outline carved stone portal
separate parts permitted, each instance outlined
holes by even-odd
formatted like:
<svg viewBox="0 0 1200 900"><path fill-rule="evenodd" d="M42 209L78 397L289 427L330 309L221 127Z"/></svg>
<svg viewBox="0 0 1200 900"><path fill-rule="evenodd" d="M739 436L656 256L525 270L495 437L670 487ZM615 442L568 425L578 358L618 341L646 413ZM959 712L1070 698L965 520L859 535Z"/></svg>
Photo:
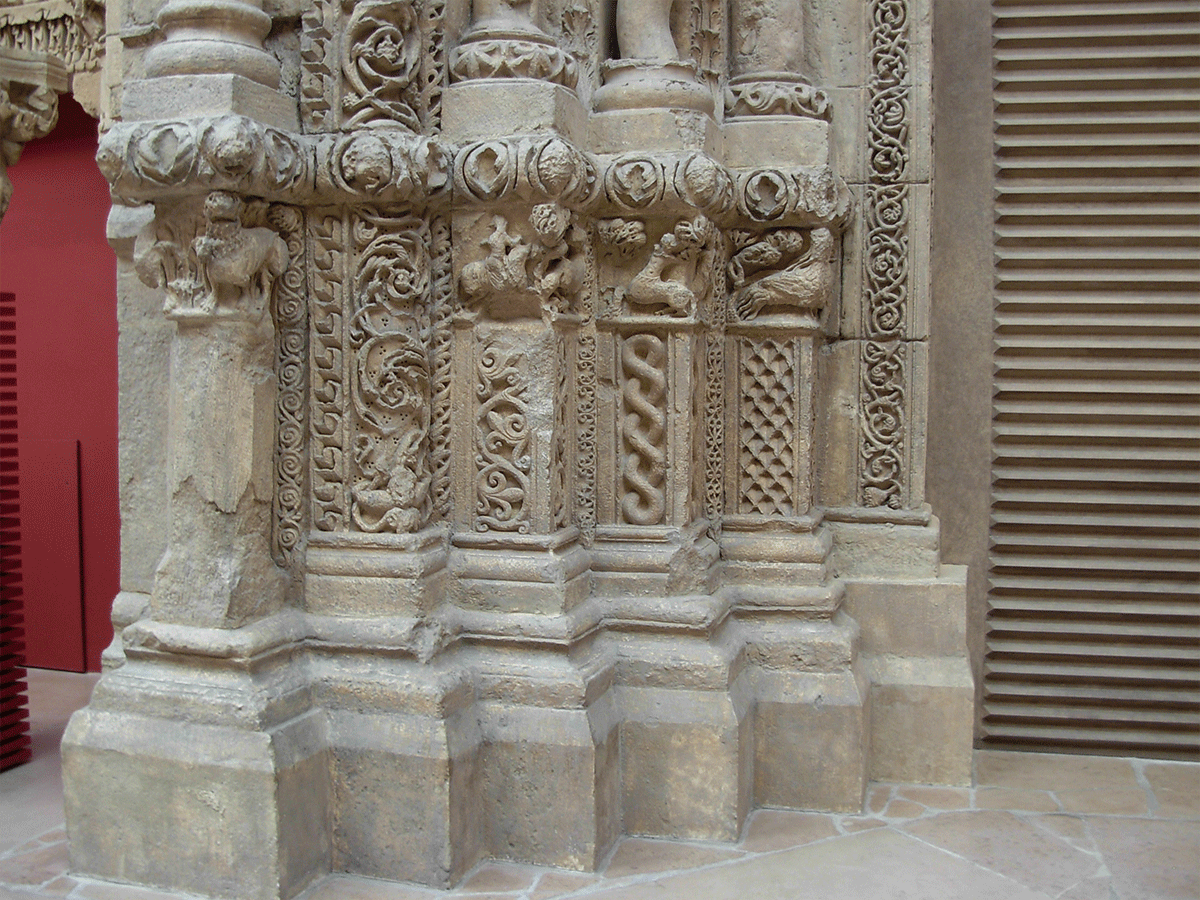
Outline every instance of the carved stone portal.
<svg viewBox="0 0 1200 900"><path fill-rule="evenodd" d="M908 158L917 121L907 57L918 26L903 0L871 0L862 34L827 29L829 0L801 4L769 0L487 0L308 0L298 20L248 0L175 0L152 12L130 4L122 71L131 72L97 155L117 201L111 225L122 268L124 321L157 335L165 433L125 436L170 471L161 490L129 496L129 513L163 520L157 567L127 565L107 674L64 740L64 769L73 866L80 873L238 899L291 897L330 871L448 886L488 856L591 870L624 832L733 841L754 806L859 810L868 778L964 783L969 777L973 693L962 634L963 573L939 567L936 522L922 502L920 292L912 211L926 192ZM828 93L819 83L835 58L863 63L857 88Z"/></svg>

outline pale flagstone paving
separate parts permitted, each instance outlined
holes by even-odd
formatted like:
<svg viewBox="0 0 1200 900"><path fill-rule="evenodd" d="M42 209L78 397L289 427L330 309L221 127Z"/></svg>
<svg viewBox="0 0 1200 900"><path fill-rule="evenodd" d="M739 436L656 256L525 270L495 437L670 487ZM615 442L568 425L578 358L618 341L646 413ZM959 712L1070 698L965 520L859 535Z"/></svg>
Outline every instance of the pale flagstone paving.
<svg viewBox="0 0 1200 900"><path fill-rule="evenodd" d="M348 876L330 876L303 893L302 900L551 900L564 897L597 900L1082 900L1200 900L1200 764L979 751L975 754L976 784L972 788L871 784L863 815L837 815L764 809L752 815L737 845L627 838L615 848L599 875L496 862L480 863L454 891L442 892ZM0 900L65 897L74 900L182 900L186 896L70 877L65 834L60 820L46 823L44 807L61 799L61 784L36 767L0 774L0 809L6 841L0 845ZM92 680L81 680L73 695L64 677L42 678L47 700L72 708L86 701ZM70 708L42 714L38 740L51 757ZM39 814L23 818L24 802Z"/></svg>

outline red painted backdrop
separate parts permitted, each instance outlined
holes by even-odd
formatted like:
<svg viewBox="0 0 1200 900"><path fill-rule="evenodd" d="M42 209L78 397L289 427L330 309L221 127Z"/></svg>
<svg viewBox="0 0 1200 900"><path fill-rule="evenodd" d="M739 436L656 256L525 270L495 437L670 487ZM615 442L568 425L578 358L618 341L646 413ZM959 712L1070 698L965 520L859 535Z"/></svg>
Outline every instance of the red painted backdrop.
<svg viewBox="0 0 1200 900"><path fill-rule="evenodd" d="M119 586L119 512L117 446L117 341L115 259L104 237L110 202L109 190L95 163L97 124L70 97L62 96L59 123L49 137L27 144L18 164L9 170L15 194L0 228L0 289L16 294L19 440L45 449L49 494L68 503L72 479L50 467L67 465L69 442L78 441L78 511L63 510L63 518L39 508L35 519L51 523L54 548L47 559L31 558L27 541L22 550L23 573L32 565L58 567L43 573L47 583L82 584L82 614L73 618L61 609L37 608L37 599L25 593L31 665L77 670L99 670L100 653L111 639L110 608ZM82 548L82 577L74 559ZM71 530L69 516L78 515L76 528ZM71 601L78 607L80 590ZM73 555L70 540L78 542Z"/></svg>

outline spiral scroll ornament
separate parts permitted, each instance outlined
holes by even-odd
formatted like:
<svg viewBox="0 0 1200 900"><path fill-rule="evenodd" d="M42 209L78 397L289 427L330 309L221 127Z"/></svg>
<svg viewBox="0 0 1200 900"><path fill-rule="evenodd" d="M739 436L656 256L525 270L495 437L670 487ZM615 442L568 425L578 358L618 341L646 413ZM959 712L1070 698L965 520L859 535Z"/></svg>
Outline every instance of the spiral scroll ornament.
<svg viewBox="0 0 1200 900"><path fill-rule="evenodd" d="M908 14L906 0L873 0L871 11L871 74L869 79L868 130L870 171L865 200L867 228L866 280L867 284L866 333L860 392L863 399L861 501L868 507L900 508L904 502L903 460L906 425L904 354L900 345L905 335L909 287L909 193L908 174L911 119Z"/></svg>
<svg viewBox="0 0 1200 900"><path fill-rule="evenodd" d="M491 344L481 351L477 365L476 395L480 403L476 423L477 502L475 529L480 532L495 531L529 533L529 512L526 507L531 477L530 435L528 425L526 396L528 380L522 369L523 355Z"/></svg>
<svg viewBox="0 0 1200 900"><path fill-rule="evenodd" d="M643 526L661 524L665 511L665 498L667 399L667 349L661 338L652 334L638 334L625 339L621 352L622 398L623 411L622 426L623 455L621 469L624 493L620 506L626 523Z"/></svg>
<svg viewBox="0 0 1200 900"><path fill-rule="evenodd" d="M273 207L268 214L268 221L285 239L290 264L275 284L275 310L278 390L276 403L277 441L275 460L275 522L274 545L276 561L286 568L292 564L306 528L304 500L307 491L305 457L307 422L308 346L307 338L308 320L304 243L304 217L300 210L293 207Z"/></svg>

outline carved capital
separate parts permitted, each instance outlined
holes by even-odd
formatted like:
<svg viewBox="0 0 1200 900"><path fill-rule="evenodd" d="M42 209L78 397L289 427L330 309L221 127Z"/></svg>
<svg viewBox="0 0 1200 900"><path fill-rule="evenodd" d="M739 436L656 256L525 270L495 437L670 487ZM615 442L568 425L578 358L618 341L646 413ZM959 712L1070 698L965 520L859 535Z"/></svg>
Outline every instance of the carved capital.
<svg viewBox="0 0 1200 900"><path fill-rule="evenodd" d="M733 232L734 253L728 268L730 287L729 321L748 322L770 313L797 313L820 310L830 301L836 285L836 240L828 227L808 230L784 228L758 234L741 231Z"/></svg>
<svg viewBox="0 0 1200 900"><path fill-rule="evenodd" d="M6 210L13 191L5 170L17 162L25 142L48 135L56 123L58 115L57 93L67 89L66 70L60 61L46 55L0 49L0 219Z"/></svg>
<svg viewBox="0 0 1200 900"><path fill-rule="evenodd" d="M200 201L186 202L149 222L135 242L134 261L140 279L149 286L165 290L164 313L174 321L201 324L218 321L243 322L253 325L268 324L266 316L274 283L288 267L289 249L279 231L296 231L296 223L290 228L279 217L287 213L272 210L262 201L245 202L239 195L216 190Z"/></svg>

